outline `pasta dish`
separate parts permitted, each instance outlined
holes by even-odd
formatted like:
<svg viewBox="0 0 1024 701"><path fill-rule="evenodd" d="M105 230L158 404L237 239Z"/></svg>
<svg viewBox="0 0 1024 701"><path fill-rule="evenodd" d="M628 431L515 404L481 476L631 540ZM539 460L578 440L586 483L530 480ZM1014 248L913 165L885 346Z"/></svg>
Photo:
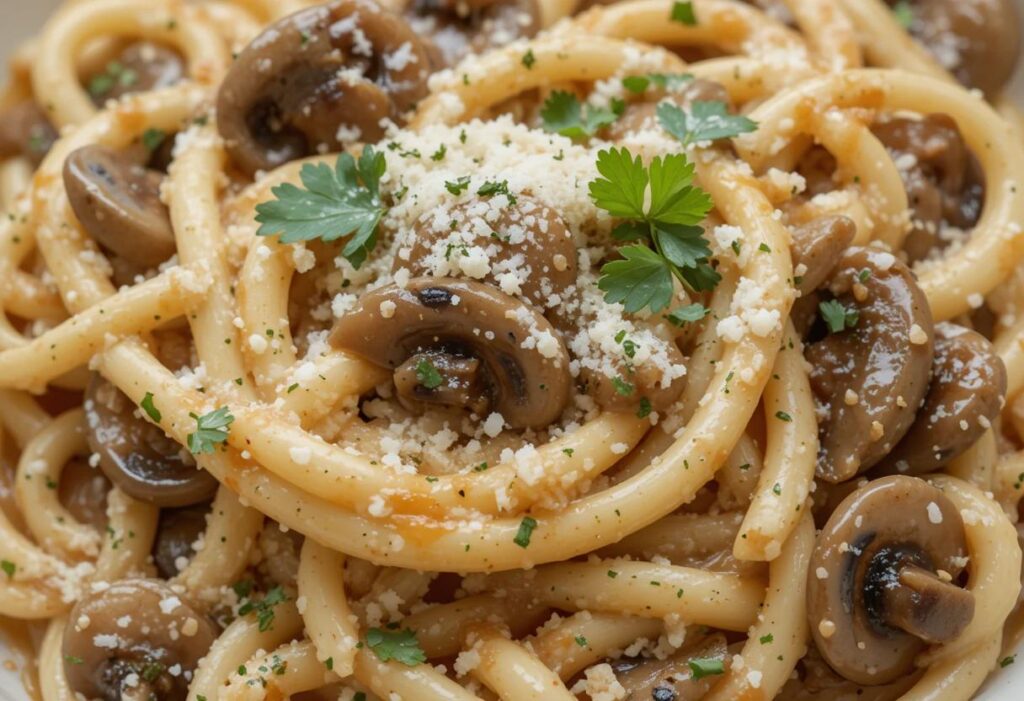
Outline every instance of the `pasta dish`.
<svg viewBox="0 0 1024 701"><path fill-rule="evenodd" d="M1024 614L1020 601L1024 455L1024 117L1003 93L1018 60L1019 24L1013 0L330 0L68 0L12 55L0 115L0 626L28 695L42 701L433 701L950 700L974 698L988 677L1013 664Z"/></svg>

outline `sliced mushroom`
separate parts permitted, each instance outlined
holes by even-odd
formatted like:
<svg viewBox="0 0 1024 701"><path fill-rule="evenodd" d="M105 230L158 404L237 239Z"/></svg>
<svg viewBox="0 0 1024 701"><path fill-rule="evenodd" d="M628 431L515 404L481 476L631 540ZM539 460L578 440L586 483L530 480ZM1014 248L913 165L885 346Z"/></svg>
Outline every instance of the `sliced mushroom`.
<svg viewBox="0 0 1024 701"><path fill-rule="evenodd" d="M147 41L130 43L99 72L89 77L87 86L94 103L101 108L108 100L119 99L126 95L160 89L173 85L184 79L186 70L182 57L175 51L167 47Z"/></svg>
<svg viewBox="0 0 1024 701"><path fill-rule="evenodd" d="M181 563L189 561L195 553L194 545L206 530L206 517L209 510L209 503L203 503L176 509L162 509L153 548L153 558L161 578L170 579L177 575L183 568Z"/></svg>
<svg viewBox="0 0 1024 701"><path fill-rule="evenodd" d="M687 380L686 375L675 377L669 381L665 381L666 374L664 368L652 362L633 364L616 359L612 361L616 371L610 376L604 368L597 370L585 367L580 370L586 387L587 393L601 408L611 411L642 414L649 411L662 412L669 409L676 401L685 389ZM672 340L665 343L666 359L671 366L684 366L686 359Z"/></svg>
<svg viewBox="0 0 1024 701"><path fill-rule="evenodd" d="M969 151L955 122L946 114L930 114L920 119L898 117L885 119L872 125L871 130L885 146L897 163L912 212L912 227L903 244L903 249L911 262L925 258L934 248L944 248L949 242L941 236L943 226L967 229L973 226L979 218L983 196L983 184L979 167Z"/></svg>
<svg viewBox="0 0 1024 701"><path fill-rule="evenodd" d="M700 78L686 81L679 86L668 91L657 91L649 88L644 100L628 104L620 117L605 129L605 137L610 141L620 141L629 135L647 129L660 129L656 115L657 105L666 99L684 109L689 109L695 101L718 101L730 104L730 96L725 87L716 82Z"/></svg>
<svg viewBox="0 0 1024 701"><path fill-rule="evenodd" d="M935 327L935 356L933 361L931 381L927 396L910 430L887 457L881 468L890 473L921 474L937 470L973 445L989 427L1002 407L1007 381L1005 366L989 341L978 333L953 324L943 323Z"/></svg>
<svg viewBox="0 0 1024 701"><path fill-rule="evenodd" d="M395 370L400 399L409 406L453 401L482 418L486 412L497 412L511 428L545 427L558 418L568 401L571 384L568 353L555 328L530 306L480 282L423 277L410 280L404 289L391 284L363 295L357 308L337 321L331 336L333 346L353 353L377 365ZM407 365L412 357L429 352L448 356L439 368L426 355L418 359L416 367ZM419 374L417 383L410 382L410 371ZM475 366L462 361L474 359L480 362Z"/></svg>
<svg viewBox="0 0 1024 701"><path fill-rule="evenodd" d="M272 24L241 52L221 85L217 100L218 127L236 164L247 173L268 169L324 149L335 151L342 147L338 134L341 129L358 130L360 140L373 143L383 135L386 120L401 121L401 116L426 94L426 80L432 69L430 57L421 40L400 17L367 0L340 0L299 11Z"/></svg>
<svg viewBox="0 0 1024 701"><path fill-rule="evenodd" d="M778 698L788 701L897 701L918 681L920 674L914 673L901 677L888 684L865 686L846 679L835 673L822 659L813 645L798 663L795 672L779 693Z"/></svg>
<svg viewBox="0 0 1024 701"><path fill-rule="evenodd" d="M95 375L87 389L84 403L88 428L87 438L91 450L99 456L100 468L113 484L132 497L162 507L185 506L209 499L217 488L217 482L210 474L198 468L191 457L159 428L136 415L137 407L113 385Z"/></svg>
<svg viewBox="0 0 1024 701"><path fill-rule="evenodd" d="M35 102L27 101L15 105L5 110L0 116L0 160L20 155L25 157L35 165L38 165L59 136L44 111Z"/></svg>
<svg viewBox="0 0 1024 701"><path fill-rule="evenodd" d="M792 254L794 269L799 272L795 281L797 288L802 295L808 294L819 287L826 279L839 262L844 252L852 241L856 232L856 224L849 217L828 215L820 217L793 230Z"/></svg>
<svg viewBox="0 0 1024 701"><path fill-rule="evenodd" d="M92 467L85 461L75 458L67 463L61 473L58 488L58 498L60 503L78 522L89 525L101 531L107 522L107 497L111 484L102 471Z"/></svg>
<svg viewBox="0 0 1024 701"><path fill-rule="evenodd" d="M63 664L67 682L72 692L90 700L117 701L136 700L185 701L193 672L216 638L216 631L212 623L165 583L146 579L122 579L105 588L86 595L71 611L62 642Z"/></svg>
<svg viewBox="0 0 1024 701"><path fill-rule="evenodd" d="M817 476L834 483L846 480L878 463L907 432L928 388L933 355L933 324L927 300L907 267L889 253L867 248L855 247L846 250L827 288L839 303L858 316L855 326L828 336L806 347L805 355L812 367L810 381L819 410L819 450Z"/></svg>
<svg viewBox="0 0 1024 701"><path fill-rule="evenodd" d="M971 593L957 585L967 554L963 523L956 507L936 488L917 478L891 475L868 483L848 496L835 511L820 534L811 559L808 577L808 621L818 650L832 668L847 679L864 685L886 684L912 671L914 657L928 644L947 642L957 637L972 620L975 603Z"/></svg>
<svg viewBox="0 0 1024 701"><path fill-rule="evenodd" d="M629 701L698 701L706 696L728 664L726 638L721 634L713 634L696 645L689 645L669 658L663 659L622 658L612 663L612 668L618 681L626 691L625 699Z"/></svg>
<svg viewBox="0 0 1024 701"><path fill-rule="evenodd" d="M528 196L516 195L516 202L503 207L494 206L491 199L476 199L456 205L445 217L436 217L432 211L420 218L412 232L409 246L400 248L394 263L394 270L408 269L413 276L467 276L502 288L506 293L524 298L541 310L560 306L575 294L577 271L576 246L561 217L552 209ZM564 328L570 320L558 319Z"/></svg>
<svg viewBox="0 0 1024 701"><path fill-rule="evenodd" d="M144 269L155 267L172 256L176 250L174 235L168 210L160 199L161 174L134 163L122 152L101 145L90 145L75 150L66 159L63 171L63 181L72 208L87 233L103 246L130 263Z"/></svg>
<svg viewBox="0 0 1024 701"><path fill-rule="evenodd" d="M404 15L417 35L431 39L439 55L439 61L445 65L451 66L470 53L481 53L491 48L502 46L520 38L532 38L540 29L540 8L537 0L410 0L406 3Z"/></svg>
<svg viewBox="0 0 1024 701"><path fill-rule="evenodd" d="M930 51L941 65L951 72L964 85L980 89L991 95L997 93L1008 81L1016 68L1020 45L1019 19L1013 0L911 0L912 20L909 27L909 32ZM896 4L896 0L888 0L890 5Z"/></svg>

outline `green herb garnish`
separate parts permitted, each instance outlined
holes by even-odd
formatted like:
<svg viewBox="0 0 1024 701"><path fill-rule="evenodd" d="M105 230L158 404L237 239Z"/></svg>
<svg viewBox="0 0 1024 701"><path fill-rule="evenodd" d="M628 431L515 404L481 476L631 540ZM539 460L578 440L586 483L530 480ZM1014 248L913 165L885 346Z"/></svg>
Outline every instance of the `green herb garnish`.
<svg viewBox="0 0 1024 701"><path fill-rule="evenodd" d="M201 416L194 413L189 414L197 423L197 430L193 433L188 434L187 439L188 448L194 454L214 453L214 445L226 441L230 426L235 419L229 412L228 407L224 406Z"/></svg>

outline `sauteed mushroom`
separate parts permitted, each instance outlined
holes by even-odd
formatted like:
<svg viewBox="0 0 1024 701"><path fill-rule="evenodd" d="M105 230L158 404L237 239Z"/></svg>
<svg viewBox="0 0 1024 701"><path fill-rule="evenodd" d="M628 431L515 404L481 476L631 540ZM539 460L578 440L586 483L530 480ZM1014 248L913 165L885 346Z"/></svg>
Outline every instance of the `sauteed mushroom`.
<svg viewBox="0 0 1024 701"><path fill-rule="evenodd" d="M442 64L452 66L469 53L480 53L497 46L502 46L516 39L533 37L540 29L540 9L536 0L409 0L405 7L404 15L417 35L431 38Z"/></svg>
<svg viewBox="0 0 1024 701"><path fill-rule="evenodd" d="M822 415L819 419L820 444L817 476L832 482L842 482L878 463L906 433L927 390L933 354L933 326L929 306L908 268L889 253L854 246L845 252L827 289L847 309L856 310L858 321L854 327L830 335L806 348L805 355L812 367L810 383Z"/></svg>
<svg viewBox="0 0 1024 701"><path fill-rule="evenodd" d="M1020 42L1019 22L1013 0L914 0L910 3L913 19L908 29L963 85L979 88L989 94L997 93L1010 78L1016 66ZM897 0L888 0L891 6Z"/></svg>
<svg viewBox="0 0 1024 701"><path fill-rule="evenodd" d="M58 498L60 503L78 522L92 526L101 531L107 522L106 507L110 483L101 471L90 466L82 460L75 458L68 462L61 472L58 489Z"/></svg>
<svg viewBox="0 0 1024 701"><path fill-rule="evenodd" d="M972 227L979 218L983 194L983 186L979 168L964 142L956 123L946 114L930 114L921 119L891 118L872 124L871 130L886 147L900 167L900 172L913 214L912 225L903 246L911 262L925 258L933 248L947 245L940 235L942 225L965 229Z"/></svg>
<svg viewBox="0 0 1024 701"><path fill-rule="evenodd" d="M485 284L472 281L428 277L411 279L404 289L391 284L363 295L357 308L337 321L331 337L332 344L380 366L393 369L400 400L409 407L424 403L439 403L467 408L483 418L486 412L497 412L511 428L542 427L557 419L568 401L571 384L568 352L552 325L531 307Z"/></svg>
<svg viewBox="0 0 1024 701"><path fill-rule="evenodd" d="M477 199L457 205L449 212L450 220L438 220L431 212L420 218L412 232L409 246L400 249L394 263L394 270L405 268L414 276L468 276L502 288L506 292L523 297L540 310L565 302L565 296L574 293L577 275L576 248L571 234L560 217L554 210L527 196L517 195L515 203L502 208L493 208L486 199ZM481 266L473 255L478 247L488 261Z"/></svg>
<svg viewBox="0 0 1024 701"><path fill-rule="evenodd" d="M0 160L19 155L24 156L37 166L59 136L42 109L35 102L22 102L7 109L0 117Z"/></svg>
<svg viewBox="0 0 1024 701"><path fill-rule="evenodd" d="M216 480L208 473L197 468L192 458L160 429L135 415L136 406L111 383L96 375L88 386L84 403L88 427L88 442L91 450L100 456L100 468L112 482L129 496L162 507L184 506L206 500L211 497L217 486Z"/></svg>
<svg viewBox="0 0 1024 701"><path fill-rule="evenodd" d="M620 118L606 128L605 135L611 141L620 141L630 134L647 129L660 129L656 116L657 104L666 99L684 109L689 109L695 101L718 101L730 104L730 96L725 87L716 82L698 78L685 82L680 86L662 95L653 91L646 97L651 98L628 104ZM655 99L656 95L662 99Z"/></svg>
<svg viewBox="0 0 1024 701"><path fill-rule="evenodd" d="M888 683L912 670L914 657L926 644L946 642L957 637L974 617L974 599L970 592L956 585L967 553L963 524L957 508L936 488L917 478L891 475L872 482L848 496L835 511L821 533L811 559L808 580L808 620L818 650L833 669L854 682L871 685Z"/></svg>
<svg viewBox="0 0 1024 701"><path fill-rule="evenodd" d="M383 120L400 121L402 115L426 94L426 79L431 70L430 57L421 40L400 17L367 0L340 0L306 9L276 21L246 47L238 57L221 86L217 100L218 127L236 164L248 173L272 168L323 149L338 150L342 145L338 135L340 129L358 130L360 139L371 143L383 136Z"/></svg>
<svg viewBox="0 0 1024 701"><path fill-rule="evenodd" d="M802 271L795 282L798 289L803 296L817 289L826 279L839 262L844 252L852 241L856 232L856 224L849 217L828 215L820 217L793 230L792 252L794 268Z"/></svg>
<svg viewBox="0 0 1024 701"><path fill-rule="evenodd" d="M89 700L118 701L184 701L187 696L189 680L199 661L207 652L217 635L213 624L165 584L157 580L139 579L123 579L98 592L87 595L72 609L64 635L62 647L65 674L71 691Z"/></svg>
<svg viewBox="0 0 1024 701"><path fill-rule="evenodd" d="M690 645L665 660L653 659L622 658L611 663L617 679L628 694L623 698L630 701L697 701L705 696L719 679L717 669L724 669L727 663L727 647L724 635L713 634L695 646ZM704 673L706 667L712 667L717 671L707 676L699 676L694 670L694 665Z"/></svg>
<svg viewBox="0 0 1024 701"><path fill-rule="evenodd" d="M185 66L182 58L175 50L150 42L142 41L129 44L120 52L116 58L108 63L101 72L90 76L87 86L94 103L101 108L108 100L119 99L126 95L165 88L180 82L185 76Z"/></svg>
<svg viewBox="0 0 1024 701"><path fill-rule="evenodd" d="M1002 361L988 340L978 333L953 324L943 323L935 327L935 354L928 393L912 427L885 460L884 469L888 472L920 474L936 470L973 445L991 424L1001 408L1006 389L1006 371Z"/></svg>
<svg viewBox="0 0 1024 701"><path fill-rule="evenodd" d="M205 503L176 509L162 509L153 548L153 558L161 578L170 579L180 572L182 559L189 560L194 554L194 545L206 528L206 516L209 510L209 503Z"/></svg>
<svg viewBox="0 0 1024 701"><path fill-rule="evenodd" d="M163 175L132 162L125 153L101 145L91 145L77 149L69 155L64 164L63 179L71 207L84 228L95 240L121 258L144 269L155 267L172 256L176 250L174 236L167 207L161 202L159 193Z"/></svg>

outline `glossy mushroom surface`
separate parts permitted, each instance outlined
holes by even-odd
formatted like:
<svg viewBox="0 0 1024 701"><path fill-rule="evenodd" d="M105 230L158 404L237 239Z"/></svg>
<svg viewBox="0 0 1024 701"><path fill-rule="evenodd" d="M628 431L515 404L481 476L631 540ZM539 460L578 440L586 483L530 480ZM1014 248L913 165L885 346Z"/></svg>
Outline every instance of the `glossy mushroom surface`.
<svg viewBox="0 0 1024 701"><path fill-rule="evenodd" d="M991 95L997 93L1008 81L1016 66L1020 48L1020 29L1018 11L1013 0L910 0L912 19L908 28L911 34L933 54L938 63L948 70L965 86L979 89ZM888 0L891 6L897 0Z"/></svg>
<svg viewBox="0 0 1024 701"><path fill-rule="evenodd" d="M185 79L186 69L185 64L180 54L168 47L146 41L130 43L99 72L89 77L87 87L94 103L101 108L108 100L119 99L127 95L161 89L175 84Z"/></svg>
<svg viewBox="0 0 1024 701"><path fill-rule="evenodd" d="M470 53L481 53L520 38L532 38L540 29L540 8L537 0L407 0L403 14L417 35L430 39L439 64L451 66Z"/></svg>
<svg viewBox="0 0 1024 701"><path fill-rule="evenodd" d="M170 579L180 573L183 564L192 558L195 553L194 546L206 530L206 517L209 510L209 502L175 509L162 509L153 547L153 559L161 578Z"/></svg>
<svg viewBox="0 0 1024 701"><path fill-rule="evenodd" d="M399 399L408 406L454 402L483 418L490 412L499 413L510 428L543 427L557 419L568 401L571 385L568 353L555 328L534 308L482 282L428 277L411 279L403 289L391 284L363 295L356 309L337 320L330 339L334 347L353 353L381 367L395 370ZM530 339L535 347L524 348L522 344ZM409 372L418 375L414 383ZM437 354L449 357L442 362ZM461 362L476 359L478 364Z"/></svg>
<svg viewBox="0 0 1024 701"><path fill-rule="evenodd" d="M72 209L88 234L104 247L130 263L143 269L154 268L172 256L177 249L167 206L160 200L160 189L164 175L133 162L127 153L98 145L90 145L75 150L66 159L63 170L63 181Z"/></svg>
<svg viewBox="0 0 1024 701"><path fill-rule="evenodd" d="M58 488L58 500L77 522L94 527L97 531L102 531L107 522L107 497L111 484L102 471L89 465L86 461L75 458L66 464L61 473Z"/></svg>
<svg viewBox="0 0 1024 701"><path fill-rule="evenodd" d="M166 436L161 429L136 415L137 407L118 388L96 375L87 388L84 405L88 427L87 438L91 450L98 455L100 468L113 484L132 497L160 507L173 507L190 505L209 499L217 488L217 481L208 473L198 468L185 449Z"/></svg>
<svg viewBox="0 0 1024 701"><path fill-rule="evenodd" d="M157 580L141 579L122 579L81 599L71 611L62 642L63 666L68 685L73 693L90 700L119 701L126 699L141 699L163 701L184 701L187 697L189 681L201 658L207 653L217 634L213 624L166 584Z"/></svg>
<svg viewBox="0 0 1024 701"><path fill-rule="evenodd" d="M339 0L305 9L274 22L241 52L222 83L217 98L218 128L236 165L248 173L265 170L322 150L340 151L339 130L357 133L359 141L376 142L384 133L383 120L401 121L401 116L427 93L426 80L432 69L430 57L422 41L402 18L367 0Z"/></svg>
<svg viewBox="0 0 1024 701"><path fill-rule="evenodd" d="M954 324L945 323L935 326L935 353L929 390L910 430L886 458L883 467L889 473L921 474L937 470L972 446L992 424L1003 405L1007 381L1005 366L990 342L981 334Z"/></svg>
<svg viewBox="0 0 1024 701"><path fill-rule="evenodd" d="M906 434L927 391L932 366L934 331L928 302L906 266L889 253L856 246L846 250L827 286L832 296L849 311L857 313L855 326L830 334L805 348L805 356L811 366L810 382L819 411L819 449L817 475L830 482L843 482L879 462Z"/></svg>
<svg viewBox="0 0 1024 701"><path fill-rule="evenodd" d="M808 620L817 649L835 671L853 682L869 685L886 684L912 671L914 657L928 644L946 642L958 636L973 618L975 602L971 593L956 584L968 555L963 525L958 509L937 488L915 477L888 476L868 483L848 496L838 506L819 535L808 572Z"/></svg>
<svg viewBox="0 0 1024 701"><path fill-rule="evenodd" d="M840 260L856 234L856 224L846 216L829 215L820 217L793 229L793 241L791 246L796 286L801 295L806 295L817 289L829 276Z"/></svg>
<svg viewBox="0 0 1024 701"><path fill-rule="evenodd" d="M34 102L28 101L13 105L0 113L0 160L20 155L25 157L35 165L38 165L57 139L58 135L42 108Z"/></svg>
<svg viewBox="0 0 1024 701"><path fill-rule="evenodd" d="M891 117L873 124L871 130L885 146L898 166L912 213L911 228L902 247L911 262L926 258L933 249L945 247L949 243L948 234L945 238L943 228L970 229L979 219L983 197L983 183L979 167L967 147L955 122L946 114L929 114L920 119Z"/></svg>
<svg viewBox="0 0 1024 701"><path fill-rule="evenodd" d="M727 666L727 646L725 636L721 634L714 634L694 645L688 645L672 656L662 660L655 658L621 658L611 664L618 681L626 691L625 699L664 701L698 701L705 696L720 678L721 670ZM712 669L717 673L702 675L708 669ZM695 665L701 672L700 677L694 670Z"/></svg>

